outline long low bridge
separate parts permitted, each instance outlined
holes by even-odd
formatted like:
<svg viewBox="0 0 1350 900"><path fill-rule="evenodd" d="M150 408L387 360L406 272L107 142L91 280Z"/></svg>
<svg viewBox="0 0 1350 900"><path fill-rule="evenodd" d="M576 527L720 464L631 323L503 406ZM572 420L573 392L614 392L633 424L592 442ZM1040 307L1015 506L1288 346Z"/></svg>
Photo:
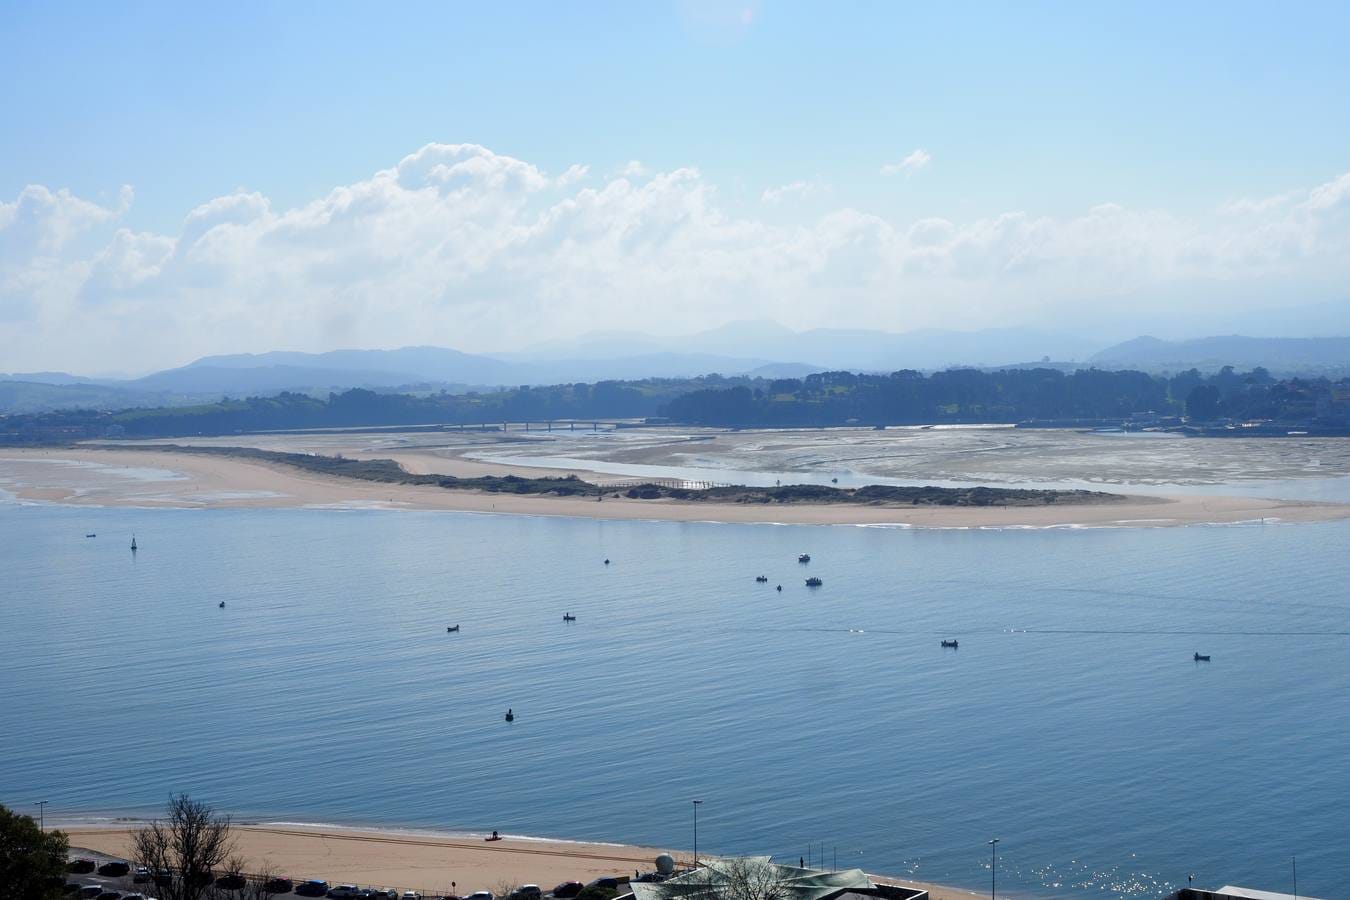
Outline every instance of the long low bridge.
<svg viewBox="0 0 1350 900"><path fill-rule="evenodd" d="M624 490L649 485L653 485L669 489L686 490L705 490L721 487L735 487L733 484L702 480L663 478L629 478L619 480L601 481L593 482L597 487L608 490Z"/></svg>

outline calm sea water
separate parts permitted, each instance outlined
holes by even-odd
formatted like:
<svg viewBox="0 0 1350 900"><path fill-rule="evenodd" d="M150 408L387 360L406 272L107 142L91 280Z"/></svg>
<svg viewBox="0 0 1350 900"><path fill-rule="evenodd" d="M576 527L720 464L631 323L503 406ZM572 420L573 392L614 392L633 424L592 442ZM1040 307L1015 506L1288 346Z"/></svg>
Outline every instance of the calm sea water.
<svg viewBox="0 0 1350 900"><path fill-rule="evenodd" d="M1025 896L1155 897L1193 871L1202 885L1232 882L1286 889L1290 856L1297 853L1301 892L1333 898L1350 879L1344 846L1350 758L1350 524L1176 529L955 531L618 522L435 513L296 510L153 511L0 505L0 801L24 810L44 798L50 814L153 814L172 791L185 791L245 818L508 832L689 847L692 798L700 798L700 850L799 857L823 841L827 861L977 888L988 883L988 838L1000 837L1000 887ZM819 591L803 587L807 572L825 579ZM940 649L940 637L959 637L959 651Z"/></svg>

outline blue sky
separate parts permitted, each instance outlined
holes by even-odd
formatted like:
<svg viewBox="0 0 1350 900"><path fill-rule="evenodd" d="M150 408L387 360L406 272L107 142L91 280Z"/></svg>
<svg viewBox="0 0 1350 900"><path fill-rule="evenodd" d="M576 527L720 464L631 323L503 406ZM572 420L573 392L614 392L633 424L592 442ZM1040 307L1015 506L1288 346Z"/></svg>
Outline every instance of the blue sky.
<svg viewBox="0 0 1350 900"><path fill-rule="evenodd" d="M61 252L64 259L83 241L86 262L117 230L178 240L193 209L239 192L261 195L276 215L320 201L337 188L361 183L429 144L475 144L556 177L575 164L588 167L589 186L598 189L639 160L644 178L692 167L717 216L781 228L812 228L842 210L879 219L898 232L933 218L964 228L1009 213L1066 223L1102 204L1167 215L1187 232L1212 230L1211 218L1225 204L1312 191L1350 171L1350 7L1345 4L790 4L786 3L364 4L290 2L222 5L9 3L5 6L0 73L0 203L16 204L28 184L69 193L110 213ZM996 279L952 326L1043 324L1063 314L1000 306ZM829 279L798 281L800 296L781 318L804 327L824 318ZM0 322L24 320L58 302L15 290L13 271L0 299ZM885 315L885 307L849 324L895 328L944 324L933 312ZM1319 264L1300 296L1321 305L1346 301L1325 289L1338 275ZM480 309L461 342L489 346L501 322ZM569 308L548 331L579 331L612 314ZM894 272L874 300L919 303ZM480 285L472 299L424 287L423 303L490 302ZM1117 331L1165 329L1121 315L1109 323ZM921 150L926 163L884 175L881 169ZM1286 302L1273 294L1243 298L1244 308ZM124 308L136 299L124 278L115 300ZM1145 279L1158 298L1182 288ZM723 277L745 293L746 270ZM773 314L763 303L746 303L745 315Z"/></svg>

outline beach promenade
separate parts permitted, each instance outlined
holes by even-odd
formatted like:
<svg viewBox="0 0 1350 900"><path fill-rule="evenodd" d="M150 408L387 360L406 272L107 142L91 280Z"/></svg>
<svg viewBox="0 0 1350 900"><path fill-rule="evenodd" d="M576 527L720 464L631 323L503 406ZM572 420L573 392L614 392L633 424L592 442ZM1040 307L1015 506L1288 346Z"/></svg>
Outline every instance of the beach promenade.
<svg viewBox="0 0 1350 900"><path fill-rule="evenodd" d="M320 878L331 882L414 890L430 895L457 893L460 897L479 890L498 892L506 886L534 883L547 890L564 881L589 881L597 877L630 875L636 870L651 871L656 855L668 851L684 864L693 860L689 852L605 843L566 842L509 836L492 843L476 835L450 835L416 831L368 830L275 823L236 825L231 829L239 852L257 871L267 865L276 872L298 879ZM69 835L73 855L78 855L78 848L125 859L129 854L134 826L122 825L107 827L76 826L62 829ZM880 880L928 889L932 900L969 900L973 893L877 875Z"/></svg>

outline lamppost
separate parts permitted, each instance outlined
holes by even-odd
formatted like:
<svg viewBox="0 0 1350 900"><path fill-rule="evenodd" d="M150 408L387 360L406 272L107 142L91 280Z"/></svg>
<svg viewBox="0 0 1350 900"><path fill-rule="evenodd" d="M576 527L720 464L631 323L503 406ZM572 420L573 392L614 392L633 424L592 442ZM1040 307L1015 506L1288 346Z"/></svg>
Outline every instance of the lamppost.
<svg viewBox="0 0 1350 900"><path fill-rule="evenodd" d="M697 841L698 831L698 808L703 801L698 799L692 800L693 808L694 850L694 865L696 869L698 865L698 845Z"/></svg>
<svg viewBox="0 0 1350 900"><path fill-rule="evenodd" d="M40 830L45 832L45 805L47 805L48 801L39 801L34 804L39 806L40 814Z"/></svg>
<svg viewBox="0 0 1350 900"><path fill-rule="evenodd" d="M1000 839L995 838L988 842L991 848L991 900L996 900L997 851L997 845Z"/></svg>

